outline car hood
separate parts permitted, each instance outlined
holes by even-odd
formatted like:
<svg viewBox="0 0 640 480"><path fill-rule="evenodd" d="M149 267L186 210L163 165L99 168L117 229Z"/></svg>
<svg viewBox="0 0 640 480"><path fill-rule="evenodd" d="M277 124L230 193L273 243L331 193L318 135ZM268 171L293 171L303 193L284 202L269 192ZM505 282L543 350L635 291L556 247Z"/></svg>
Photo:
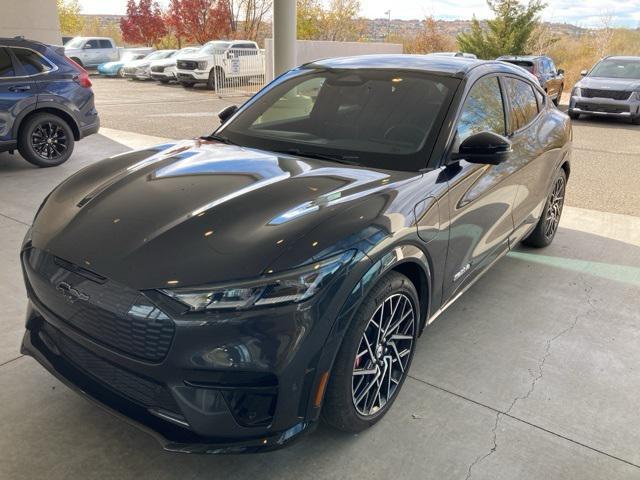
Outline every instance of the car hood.
<svg viewBox="0 0 640 480"><path fill-rule="evenodd" d="M168 66L175 65L176 63L176 59L175 57L173 58L155 60L150 63L150 66Z"/></svg>
<svg viewBox="0 0 640 480"><path fill-rule="evenodd" d="M303 248L296 243L321 223L374 196L394 189L398 182L412 182L417 176L413 173L370 169L198 140L192 140L126 153L89 166L64 182L48 197L35 219L31 234L33 246L50 252L66 260L137 289L158 288L177 281L181 287L256 277L265 272L277 260L277 269L286 269L327 255L327 247L335 248L336 239L329 240L326 233L321 242L305 239ZM359 212L352 222L356 230L366 229L367 218ZM281 259L290 259L291 265Z"/></svg>
<svg viewBox="0 0 640 480"><path fill-rule="evenodd" d="M176 60L196 61L209 60L212 56L213 55L203 54L187 54L189 55L179 56Z"/></svg>
<svg viewBox="0 0 640 480"><path fill-rule="evenodd" d="M148 66L151 62L151 61L143 59L138 59L140 60L135 60L127 62L125 65L127 67L141 67Z"/></svg>
<svg viewBox="0 0 640 480"><path fill-rule="evenodd" d="M123 65L123 62L119 61L114 61L112 62L107 62L102 64L98 66L98 68L103 69L112 69L117 68Z"/></svg>
<svg viewBox="0 0 640 480"><path fill-rule="evenodd" d="M624 79L600 77L583 77L576 85L577 87L586 88L629 91L636 90L640 90L640 79Z"/></svg>

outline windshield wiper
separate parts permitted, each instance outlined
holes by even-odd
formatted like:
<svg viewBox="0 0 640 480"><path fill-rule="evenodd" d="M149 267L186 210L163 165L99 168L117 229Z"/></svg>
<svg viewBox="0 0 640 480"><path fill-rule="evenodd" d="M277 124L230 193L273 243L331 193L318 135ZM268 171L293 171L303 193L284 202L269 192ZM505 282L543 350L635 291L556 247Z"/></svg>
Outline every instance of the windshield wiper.
<svg viewBox="0 0 640 480"><path fill-rule="evenodd" d="M205 139L206 140L213 140L221 142L228 145L236 145L227 137L222 135L216 134L212 134L204 137L201 137Z"/></svg>
<svg viewBox="0 0 640 480"><path fill-rule="evenodd" d="M358 161L361 157L354 155L346 155L326 153L322 153L298 149L296 148L292 148L285 150L275 152L278 153L282 153L294 155L311 158L333 161L349 165L359 165Z"/></svg>

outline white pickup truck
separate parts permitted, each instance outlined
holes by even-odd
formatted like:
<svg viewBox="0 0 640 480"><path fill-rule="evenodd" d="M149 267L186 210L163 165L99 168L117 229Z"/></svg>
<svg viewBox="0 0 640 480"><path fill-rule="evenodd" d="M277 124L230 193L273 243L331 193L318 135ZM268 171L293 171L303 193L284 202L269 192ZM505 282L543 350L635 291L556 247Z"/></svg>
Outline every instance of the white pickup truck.
<svg viewBox="0 0 640 480"><path fill-rule="evenodd" d="M218 89L225 85L256 77L264 77L265 71L265 62L264 53L255 42L247 40L236 40L234 41L212 41L205 44L195 52L178 55L176 63L176 78L184 87L191 87L197 83L206 83L209 89Z"/></svg>
<svg viewBox="0 0 640 480"><path fill-rule="evenodd" d="M106 37L75 37L64 44L65 55L83 67L95 67L103 63L117 61L125 52L148 53L154 50L151 48L127 48L117 47L113 39Z"/></svg>

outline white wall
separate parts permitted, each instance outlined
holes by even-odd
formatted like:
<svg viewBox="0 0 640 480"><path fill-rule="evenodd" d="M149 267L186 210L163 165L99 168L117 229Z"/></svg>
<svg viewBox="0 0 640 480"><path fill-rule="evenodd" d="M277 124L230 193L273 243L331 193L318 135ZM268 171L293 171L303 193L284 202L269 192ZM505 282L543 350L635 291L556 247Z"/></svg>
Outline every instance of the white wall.
<svg viewBox="0 0 640 480"><path fill-rule="evenodd" d="M358 55L375 54L392 54L403 53L403 46L400 44L384 43L362 42L336 42L328 41L296 40L296 64L299 65L320 59ZM266 81L269 82L274 79L273 70L273 43L272 39L266 39L265 43L266 63Z"/></svg>
<svg viewBox="0 0 640 480"><path fill-rule="evenodd" d="M58 45L62 43L59 24L59 20L56 5L56 0L0 0L0 37L12 37L21 35L28 39L36 40L45 43Z"/></svg>

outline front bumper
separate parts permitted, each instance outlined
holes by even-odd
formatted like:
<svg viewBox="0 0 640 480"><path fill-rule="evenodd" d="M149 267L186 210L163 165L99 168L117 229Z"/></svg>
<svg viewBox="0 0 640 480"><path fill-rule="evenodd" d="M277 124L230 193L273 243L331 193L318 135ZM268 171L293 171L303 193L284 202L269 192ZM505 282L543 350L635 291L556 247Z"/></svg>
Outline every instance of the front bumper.
<svg viewBox="0 0 640 480"><path fill-rule="evenodd" d="M623 118L634 118L640 116L640 99L635 99L637 94L632 94L630 98L626 100L618 100L605 98L587 97L572 95L570 101L569 108L569 112L574 113L602 116L607 116Z"/></svg>
<svg viewBox="0 0 640 480"><path fill-rule="evenodd" d="M29 302L22 352L33 357L59 379L80 393L153 435L166 450L199 453L238 453L281 448L315 427L321 409L314 399L339 343L325 344L331 328L327 318L335 318L337 306L344 300L339 293L344 276L327 293L321 292L313 303L271 307L249 312L200 316L189 320L173 318L174 331L166 354L150 359L142 359L119 349L121 344L108 343L115 335L123 345L135 346L140 340L123 337L122 325L109 325L109 316L91 306L87 300L80 300L76 318L64 318L50 309L60 309L65 300L54 298L58 287L47 289L28 258L28 246L22 257ZM87 292L103 305L112 306L113 291L109 280L103 287L91 286L72 271L61 267L55 273L56 282L63 280ZM94 335L95 331L106 326L106 334ZM142 308L135 302L128 310ZM122 303L129 301L124 293ZM84 330L89 325L94 331Z"/></svg>
<svg viewBox="0 0 640 480"><path fill-rule="evenodd" d="M209 75L209 71L189 70L178 70L176 74L177 80L181 82L188 82L197 83L204 82L208 81Z"/></svg>

